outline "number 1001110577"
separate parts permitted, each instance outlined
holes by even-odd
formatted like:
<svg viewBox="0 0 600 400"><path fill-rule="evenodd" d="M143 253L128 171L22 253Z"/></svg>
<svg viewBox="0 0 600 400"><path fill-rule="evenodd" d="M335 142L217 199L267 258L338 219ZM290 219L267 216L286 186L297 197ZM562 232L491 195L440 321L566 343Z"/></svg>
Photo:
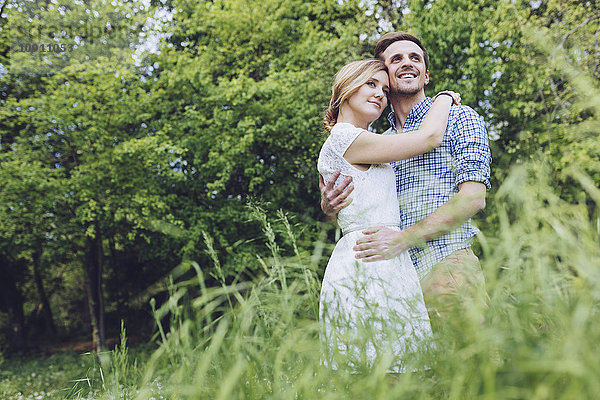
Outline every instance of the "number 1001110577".
<svg viewBox="0 0 600 400"><path fill-rule="evenodd" d="M20 52L27 52L31 53L38 52L51 52L58 53L67 51L71 51L75 48L73 44L65 44L53 43L49 44L39 43L41 44L33 43L20 43L13 47L13 51Z"/></svg>

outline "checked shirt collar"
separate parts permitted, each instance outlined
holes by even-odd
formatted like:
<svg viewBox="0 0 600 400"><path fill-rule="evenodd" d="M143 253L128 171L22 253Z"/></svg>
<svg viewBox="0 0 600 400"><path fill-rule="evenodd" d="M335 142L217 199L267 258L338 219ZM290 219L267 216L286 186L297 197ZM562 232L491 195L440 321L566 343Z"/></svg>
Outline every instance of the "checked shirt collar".
<svg viewBox="0 0 600 400"><path fill-rule="evenodd" d="M402 131L407 131L407 129L413 130L416 128L415 123L420 123L424 118L434 101L431 98L427 97L413 107L408 115L403 127ZM395 121L396 121L395 115L393 110L388 114L387 118L390 124L392 131L398 132Z"/></svg>

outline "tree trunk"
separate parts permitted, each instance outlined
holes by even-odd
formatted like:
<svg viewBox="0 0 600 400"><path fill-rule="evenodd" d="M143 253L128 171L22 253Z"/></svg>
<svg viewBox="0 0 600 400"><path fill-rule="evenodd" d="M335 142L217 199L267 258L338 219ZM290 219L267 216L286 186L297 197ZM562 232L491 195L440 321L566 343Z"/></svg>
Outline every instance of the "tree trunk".
<svg viewBox="0 0 600 400"><path fill-rule="evenodd" d="M56 335L56 327L53 321L53 317L52 312L50 305L43 283L40 270L41 256L41 250L35 252L33 258L33 262L34 278L42 307L41 311L44 319L45 328L44 331L48 334L53 337Z"/></svg>
<svg viewBox="0 0 600 400"><path fill-rule="evenodd" d="M11 349L18 350L24 347L25 343L25 319L23 307L23 297L17 286L15 279L11 271L11 266L7 264L7 260L3 259L0 262L0 273L2 277L0 280L0 297L1 307L7 311L11 326Z"/></svg>
<svg viewBox="0 0 600 400"><path fill-rule="evenodd" d="M93 345L96 352L102 352L105 348L104 304L103 291L102 289L103 285L102 275L103 271L103 256L102 241L99 230L96 228L96 233L94 238L86 237L86 247L84 267L85 272L86 290L92 328Z"/></svg>

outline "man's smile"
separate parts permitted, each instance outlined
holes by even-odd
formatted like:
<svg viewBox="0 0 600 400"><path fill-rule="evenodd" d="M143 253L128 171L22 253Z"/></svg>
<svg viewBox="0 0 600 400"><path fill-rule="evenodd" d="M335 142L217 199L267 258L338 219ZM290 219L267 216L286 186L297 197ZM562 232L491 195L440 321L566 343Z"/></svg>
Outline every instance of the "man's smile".
<svg viewBox="0 0 600 400"><path fill-rule="evenodd" d="M417 77L417 75L415 72L409 71L405 71L407 72L403 72L397 75L398 78L403 79L412 79Z"/></svg>

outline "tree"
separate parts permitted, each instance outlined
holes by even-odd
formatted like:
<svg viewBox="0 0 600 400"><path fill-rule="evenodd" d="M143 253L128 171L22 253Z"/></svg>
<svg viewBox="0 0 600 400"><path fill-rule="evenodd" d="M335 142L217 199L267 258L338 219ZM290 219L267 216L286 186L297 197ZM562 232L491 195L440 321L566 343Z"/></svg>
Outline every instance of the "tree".
<svg viewBox="0 0 600 400"><path fill-rule="evenodd" d="M107 260L106 254L113 254L116 248L130 245L138 236L148 240L153 234L148 228L154 219L176 222L170 213L168 188L183 175L175 166L181 152L164 133L147 126L148 94L144 89L132 56L133 50L110 41L110 34L93 28L103 27L108 16L116 35L125 33L128 44L136 40L140 26L136 27L134 22L144 16L135 5L112 5L99 2L41 7L37 4L22 2L28 14L35 16L34 25L42 25L44 20L55 21L59 12L67 16L62 23L77 25L77 20L89 23L87 36L61 38L66 41L75 41L78 45L70 56L63 53L56 57L30 57L25 53L14 55L9 73L4 76L3 123L1 127L3 157L11 163L30 161L37 181L19 183L16 175L4 174L14 198L32 198L31 207L23 201L14 206L7 202L9 198L2 199L9 218L6 223L16 228L26 216L33 223L24 227L23 252L29 251L34 267L41 258L40 247L50 240L62 240L65 246L74 246L84 272L89 309L96 349L104 348L105 333L104 318L105 310L104 279L106 266L119 267ZM44 176L52 177L53 191L47 191L42 184ZM18 32L19 23L27 19L17 13L12 28ZM25 91L18 88L25 81L36 82L35 86ZM97 53L103 43L110 50L103 55ZM51 224L41 225L44 215L50 215ZM125 13L136 16L132 21L124 18ZM16 231L4 240L14 240ZM29 195L30 186L38 188Z"/></svg>
<svg viewBox="0 0 600 400"><path fill-rule="evenodd" d="M25 265L31 265L31 274L34 280L44 322L43 332L49 336L56 334L56 330L52 315L52 311L43 280L42 256L45 244L54 233L55 219L52 211L52 203L57 200L58 192L54 171L50 168L44 166L37 160L28 158L26 154L20 154L20 158L15 158L15 153L2 153L0 157L0 194L3 199L0 215L1 221L0 226L1 236L0 247L6 261L11 260L14 267L21 268ZM8 293L14 293L14 302L13 308L23 308L15 303L23 300L23 296L17 293L18 289L13 277L17 276L26 277L27 271L6 271L7 277L7 285L12 286ZM6 298L5 303L12 302Z"/></svg>

